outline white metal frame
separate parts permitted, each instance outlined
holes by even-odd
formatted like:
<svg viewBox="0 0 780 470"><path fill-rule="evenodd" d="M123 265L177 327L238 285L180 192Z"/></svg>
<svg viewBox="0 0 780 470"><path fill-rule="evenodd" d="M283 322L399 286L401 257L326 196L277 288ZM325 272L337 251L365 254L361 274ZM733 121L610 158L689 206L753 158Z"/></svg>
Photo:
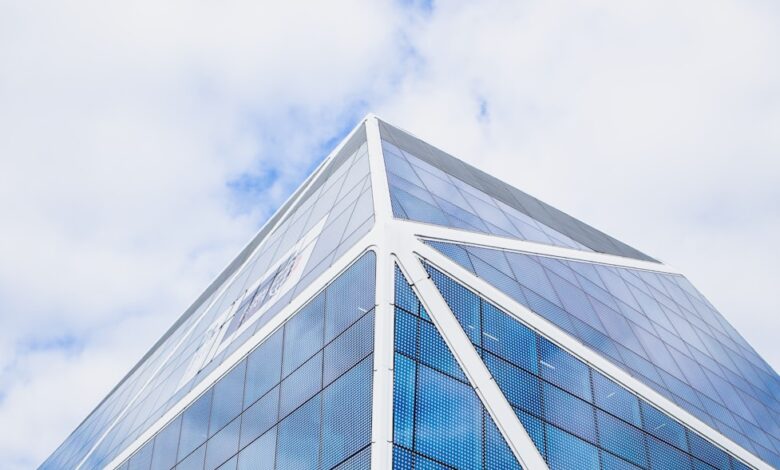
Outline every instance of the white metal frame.
<svg viewBox="0 0 780 470"><path fill-rule="evenodd" d="M673 417L755 468L770 469L768 465L723 435L586 346L577 339L422 242L421 239L433 239L615 266L677 274L677 270L663 264L606 254L557 247L393 218L377 120L374 115L368 115L356 128L365 123L376 222L370 232L313 282L272 320L227 358L199 384L109 464L114 469L228 371L256 346L275 331L301 307L366 250L376 252L376 293L371 460L372 469L392 469L392 441L394 289L394 264L398 264L407 276L417 294L519 462L528 470L547 470L546 464L455 317L420 263L424 259L514 317ZM339 147L317 169L318 174L332 163Z"/></svg>

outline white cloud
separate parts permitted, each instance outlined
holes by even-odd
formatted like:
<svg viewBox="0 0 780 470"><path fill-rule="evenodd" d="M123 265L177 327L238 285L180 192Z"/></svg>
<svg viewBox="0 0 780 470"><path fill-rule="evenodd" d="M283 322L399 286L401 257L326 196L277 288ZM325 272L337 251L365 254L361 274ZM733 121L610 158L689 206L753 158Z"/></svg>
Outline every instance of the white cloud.
<svg viewBox="0 0 780 470"><path fill-rule="evenodd" d="M774 245L779 236L780 53L778 9L764 2L613 2L556 3L438 2L431 13L407 14L397 4L351 1L310 4L240 2L4 2L0 0L0 291L0 423L0 458L3 468L27 468L40 462L134 363L249 237L323 152L321 144L369 109L611 234L683 269L773 366L780 367L780 351L773 342L780 325L772 290L780 274ZM242 202L227 184L244 174L262 186ZM70 347L40 346L68 338L76 338Z"/></svg>

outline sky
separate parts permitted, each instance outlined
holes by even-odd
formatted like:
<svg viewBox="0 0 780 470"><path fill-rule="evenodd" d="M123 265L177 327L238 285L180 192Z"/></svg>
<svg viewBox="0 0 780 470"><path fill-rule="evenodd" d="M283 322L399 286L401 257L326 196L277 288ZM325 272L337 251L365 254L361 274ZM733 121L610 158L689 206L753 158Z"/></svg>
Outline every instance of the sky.
<svg viewBox="0 0 780 470"><path fill-rule="evenodd" d="M780 225L780 6L768 0L618 1L379 1L285 2L141 0L133 2L26 0L0 0L0 405L0 467L13 470L36 467L66 437L195 298L348 130L369 111L629 244L682 270L775 369L780 369L779 255Z"/></svg>

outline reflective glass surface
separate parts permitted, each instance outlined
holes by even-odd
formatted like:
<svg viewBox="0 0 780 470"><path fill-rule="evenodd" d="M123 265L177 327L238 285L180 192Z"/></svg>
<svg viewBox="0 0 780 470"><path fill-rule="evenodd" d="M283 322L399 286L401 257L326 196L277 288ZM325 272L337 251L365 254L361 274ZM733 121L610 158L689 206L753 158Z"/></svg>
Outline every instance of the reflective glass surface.
<svg viewBox="0 0 780 470"><path fill-rule="evenodd" d="M86 457L85 468L96 468L110 461L174 403L196 385L207 372L218 366L225 357L242 344L286 305L370 229L374 219L365 132L362 127L345 149L312 185L297 203L284 207L287 212L271 219L279 225L273 230L263 230L253 242L254 250L227 269L233 271L222 283L211 287L198 301L196 310L188 312L176 325L43 464L44 469L74 468Z"/></svg>
<svg viewBox="0 0 780 470"><path fill-rule="evenodd" d="M491 341L475 345L491 374L552 469L613 468L675 469L712 468L725 469L742 468L743 463L582 361L469 290L456 297L452 295L458 283L430 265L426 265L427 270L455 315L463 308L472 309L474 304L478 304L482 317L481 337L491 335ZM495 347L493 343L508 343L502 347Z"/></svg>
<svg viewBox="0 0 780 470"><path fill-rule="evenodd" d="M421 468L456 469L519 469L520 466L435 326L422 313L419 301L401 272L396 270L394 389L394 450L393 467L399 469Z"/></svg>
<svg viewBox="0 0 780 470"><path fill-rule="evenodd" d="M338 468L367 469L371 434L372 360L374 329L374 253L370 252L364 255L320 294L297 312L278 330L265 340L151 439L124 464L139 470L182 468L202 470L230 469L323 469ZM339 309L327 309L328 294L339 289L344 281L356 292L340 300ZM331 331L331 339L325 342L323 324L340 325ZM294 357L294 366L285 370L281 357ZM312 325L321 325L304 336L300 332ZM334 320L331 316L344 316L352 321ZM286 352L296 350L292 356Z"/></svg>
<svg viewBox="0 0 780 470"><path fill-rule="evenodd" d="M683 276L493 250L433 242L429 244L533 311L551 321L673 401L762 459L775 465L780 465L780 378L697 290ZM493 257L506 257L504 265L487 260L486 251Z"/></svg>
<svg viewBox="0 0 780 470"><path fill-rule="evenodd" d="M509 237L540 243L592 251L584 245L549 227L478 189L401 149L384 139L382 143L394 216L398 218Z"/></svg>

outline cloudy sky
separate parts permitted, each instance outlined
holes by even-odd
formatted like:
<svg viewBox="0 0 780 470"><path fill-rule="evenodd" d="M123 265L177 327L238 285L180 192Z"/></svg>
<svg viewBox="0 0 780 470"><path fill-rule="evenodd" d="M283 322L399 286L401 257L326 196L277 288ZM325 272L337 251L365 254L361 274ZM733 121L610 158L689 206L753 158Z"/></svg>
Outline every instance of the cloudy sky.
<svg viewBox="0 0 780 470"><path fill-rule="evenodd" d="M768 0L611 1L435 2L349 1L314 2L180 1L98 1L0 0L0 424L0 468L33 468L51 452L166 329L354 123L369 110L640 249L683 270L773 366L780 370L779 254L780 226L780 6Z"/></svg>

